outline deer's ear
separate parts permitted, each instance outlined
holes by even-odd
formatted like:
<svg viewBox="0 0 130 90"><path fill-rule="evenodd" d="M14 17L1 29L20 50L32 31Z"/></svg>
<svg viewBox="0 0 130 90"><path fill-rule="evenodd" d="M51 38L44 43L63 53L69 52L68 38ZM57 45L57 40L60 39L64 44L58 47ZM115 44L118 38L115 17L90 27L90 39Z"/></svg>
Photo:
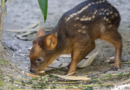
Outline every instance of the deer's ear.
<svg viewBox="0 0 130 90"><path fill-rule="evenodd" d="M37 32L36 38L37 38L41 36L45 36L46 34L45 29L44 28L40 28Z"/></svg>
<svg viewBox="0 0 130 90"><path fill-rule="evenodd" d="M49 35L45 38L45 44L48 49L52 50L57 46L58 40L56 36L57 35L51 34Z"/></svg>

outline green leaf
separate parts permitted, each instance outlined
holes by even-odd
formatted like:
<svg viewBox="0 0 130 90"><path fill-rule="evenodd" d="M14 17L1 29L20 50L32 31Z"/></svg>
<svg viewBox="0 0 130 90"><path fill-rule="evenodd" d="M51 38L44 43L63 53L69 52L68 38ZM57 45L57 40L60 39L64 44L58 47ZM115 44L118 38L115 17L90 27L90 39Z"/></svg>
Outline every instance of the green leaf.
<svg viewBox="0 0 130 90"><path fill-rule="evenodd" d="M6 2L7 0L4 1Z"/></svg>
<svg viewBox="0 0 130 90"><path fill-rule="evenodd" d="M38 0L40 8L42 12L44 18L44 22L46 22L47 16L48 4L48 0Z"/></svg>
<svg viewBox="0 0 130 90"><path fill-rule="evenodd" d="M56 84L53 84L53 88L56 88Z"/></svg>
<svg viewBox="0 0 130 90"><path fill-rule="evenodd" d="M107 77L112 78L111 74L108 74Z"/></svg>
<svg viewBox="0 0 130 90"><path fill-rule="evenodd" d="M45 84L43 83L40 84L41 88L44 88Z"/></svg>
<svg viewBox="0 0 130 90"><path fill-rule="evenodd" d="M30 84L34 83L32 82L34 81L30 80Z"/></svg>
<svg viewBox="0 0 130 90"><path fill-rule="evenodd" d="M83 89L84 90L93 90L93 87L88 86L87 88Z"/></svg>
<svg viewBox="0 0 130 90"><path fill-rule="evenodd" d="M125 76L129 77L130 75L130 73L129 73Z"/></svg>
<svg viewBox="0 0 130 90"><path fill-rule="evenodd" d="M32 80L38 80L38 78L32 78Z"/></svg>
<svg viewBox="0 0 130 90"><path fill-rule="evenodd" d="M94 80L96 78L92 76L91 79L93 80L90 82L95 83L98 81Z"/></svg>
<svg viewBox="0 0 130 90"><path fill-rule="evenodd" d="M22 85L25 86L25 82L23 81L22 80Z"/></svg>
<svg viewBox="0 0 130 90"><path fill-rule="evenodd" d="M1 78L0 80L0 87L3 87L4 86L4 82Z"/></svg>

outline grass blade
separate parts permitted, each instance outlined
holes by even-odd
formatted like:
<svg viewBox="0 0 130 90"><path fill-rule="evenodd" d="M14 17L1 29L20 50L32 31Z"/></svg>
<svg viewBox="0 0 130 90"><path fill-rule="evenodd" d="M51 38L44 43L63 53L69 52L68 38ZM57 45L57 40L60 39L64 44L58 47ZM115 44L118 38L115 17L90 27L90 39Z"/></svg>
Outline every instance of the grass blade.
<svg viewBox="0 0 130 90"><path fill-rule="evenodd" d="M48 4L48 0L38 0L40 8L42 12L44 18L44 22L46 22L47 16Z"/></svg>

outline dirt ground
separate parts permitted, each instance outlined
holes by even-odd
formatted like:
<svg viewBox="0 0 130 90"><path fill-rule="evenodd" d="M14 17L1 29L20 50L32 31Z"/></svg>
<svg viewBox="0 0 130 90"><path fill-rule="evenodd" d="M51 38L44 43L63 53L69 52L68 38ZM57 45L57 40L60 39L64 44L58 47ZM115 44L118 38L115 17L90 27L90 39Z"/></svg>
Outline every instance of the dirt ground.
<svg viewBox="0 0 130 90"><path fill-rule="evenodd" d="M4 54L8 59L9 63L3 60L3 62L5 62L0 65L0 72L5 75L9 75L16 76L20 78L25 78L29 79L30 78L26 76L26 73L29 73L29 69L30 65L29 56L28 57L29 52L28 48L32 45L32 41L35 37L36 33L27 36L28 40L29 41L23 41L14 36L20 33L10 32L6 30L14 30L26 28L28 26L39 21L40 21L40 27L48 28L52 28L56 25L62 14L84 0L69 0L71 1L63 0L49 0L48 16L47 21L44 25L43 20L43 18L40 10L38 4L37 0L11 0L13 1L8 1L6 5L7 7L7 15L5 16L4 29L3 37L2 41L5 47L6 54ZM93 76L97 78L97 77L101 77L100 74L114 74L125 73L130 72L130 64L122 64L121 69L117 71L110 70L113 66L113 64L108 64L104 62L109 58L114 56L115 52L115 51L112 45L104 41L98 40L96 40L96 47L90 54L90 55L95 52L99 50L98 56L96 59L94 64L86 68L82 69L77 69L74 75L85 76L91 77ZM121 33L123 40L123 45L122 60L124 60L128 62L130 62L130 37L129 39L130 33L130 18L129 20L130 12L130 5L129 0L109 0L119 11L121 15L121 22L119 30L120 34ZM28 89L32 88L28 86L24 86L17 84L15 84L7 83L8 81L9 80L5 80L5 82L8 84L4 85L5 90L7 90L8 87L12 88L13 86L17 88L24 89ZM59 74L65 75L67 71L68 70L64 68L62 69L55 70L49 71L46 73L46 75L54 73ZM117 79L113 81L106 81L104 82L111 83L118 83L123 81L124 79ZM97 90L100 88L100 90L108 90L105 88L96 87L93 89ZM11 64L15 66L15 70L11 65ZM63 86L65 85L60 85Z"/></svg>

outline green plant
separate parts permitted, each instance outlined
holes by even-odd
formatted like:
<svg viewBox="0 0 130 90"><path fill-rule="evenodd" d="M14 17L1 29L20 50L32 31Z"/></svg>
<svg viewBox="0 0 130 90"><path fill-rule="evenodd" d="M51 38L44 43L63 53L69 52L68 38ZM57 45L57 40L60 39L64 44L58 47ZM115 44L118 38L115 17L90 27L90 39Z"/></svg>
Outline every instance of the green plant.
<svg viewBox="0 0 130 90"><path fill-rule="evenodd" d="M38 0L40 8L44 18L44 22L46 22L47 17L48 5L48 0Z"/></svg>
<svg viewBox="0 0 130 90"><path fill-rule="evenodd" d="M119 76L119 78L122 78L123 74L124 73L120 73Z"/></svg>
<svg viewBox="0 0 130 90"><path fill-rule="evenodd" d="M91 82L95 84L97 81L96 81L94 76L91 77L92 81Z"/></svg>
<svg viewBox="0 0 130 90"><path fill-rule="evenodd" d="M22 85L25 86L25 82L23 81L22 80Z"/></svg>
<svg viewBox="0 0 130 90"><path fill-rule="evenodd" d="M93 90L93 87L89 86L86 88L82 90Z"/></svg>
<svg viewBox="0 0 130 90"><path fill-rule="evenodd" d="M44 22L46 22L48 9L48 0L38 0L39 5L44 18ZM6 5L5 7L5 12L6 10ZM7 0L4 1L7 2ZM3 3L2 2L2 4L3 4Z"/></svg>
<svg viewBox="0 0 130 90"><path fill-rule="evenodd" d="M3 79L0 79L0 87L3 87L4 85Z"/></svg>
<svg viewBox="0 0 130 90"><path fill-rule="evenodd" d="M7 64L9 63L7 61L1 58L0 60L0 64L8 65Z"/></svg>

